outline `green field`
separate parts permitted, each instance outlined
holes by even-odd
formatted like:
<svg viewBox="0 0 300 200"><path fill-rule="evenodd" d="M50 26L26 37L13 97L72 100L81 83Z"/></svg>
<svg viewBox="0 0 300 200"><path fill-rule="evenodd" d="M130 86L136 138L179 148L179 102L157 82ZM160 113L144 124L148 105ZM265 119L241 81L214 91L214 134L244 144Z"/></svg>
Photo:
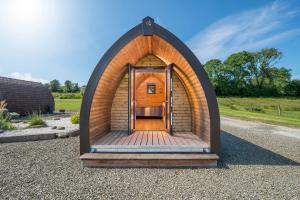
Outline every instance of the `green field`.
<svg viewBox="0 0 300 200"><path fill-rule="evenodd" d="M55 99L55 109L57 110L61 109L65 109L66 111L79 112L80 110L81 103L82 99Z"/></svg>
<svg viewBox="0 0 300 200"><path fill-rule="evenodd" d="M294 127L300 127L300 99L276 98L246 98L229 97L225 98L218 98L218 101L221 115L225 116L254 121L259 121L274 124L276 124ZM68 111L79 112L81 104L81 99L55 99L56 110L61 109L65 109Z"/></svg>
<svg viewBox="0 0 300 200"><path fill-rule="evenodd" d="M241 98L229 97L227 98L218 98L218 102L220 110L221 116L226 116L243 119L255 121L259 121L274 124L296 127L300 127L300 99L276 98Z"/></svg>

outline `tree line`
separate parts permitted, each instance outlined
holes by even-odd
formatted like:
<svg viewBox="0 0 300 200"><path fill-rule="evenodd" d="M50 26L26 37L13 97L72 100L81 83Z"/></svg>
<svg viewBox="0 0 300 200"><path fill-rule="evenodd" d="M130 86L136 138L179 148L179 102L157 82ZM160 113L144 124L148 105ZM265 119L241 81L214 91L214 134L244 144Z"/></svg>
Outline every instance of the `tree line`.
<svg viewBox="0 0 300 200"><path fill-rule="evenodd" d="M298 79L291 80L291 70L287 68L279 66L276 66L278 62L282 57L282 52L275 48L265 48L256 52L243 51L231 54L226 60L222 61L218 59L211 59L204 64L204 67L211 81L218 96L251 96L255 97L260 96L266 97L285 96L291 96L300 97L300 80Z"/></svg>
<svg viewBox="0 0 300 200"><path fill-rule="evenodd" d="M83 92L85 88L85 86L83 86L79 87L78 83L74 83L69 80L66 80L62 86L59 81L56 79L55 79L51 81L50 82L45 84L49 89L51 92L66 93L72 93Z"/></svg>

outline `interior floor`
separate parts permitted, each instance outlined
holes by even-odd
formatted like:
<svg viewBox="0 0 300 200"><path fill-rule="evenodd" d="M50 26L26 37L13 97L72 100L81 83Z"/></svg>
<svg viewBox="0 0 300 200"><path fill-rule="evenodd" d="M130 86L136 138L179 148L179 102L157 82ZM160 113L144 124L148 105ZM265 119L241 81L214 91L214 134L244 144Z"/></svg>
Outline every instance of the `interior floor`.
<svg viewBox="0 0 300 200"><path fill-rule="evenodd" d="M124 131L115 131L107 134L95 142L91 147L91 152L179 152L183 153L188 152L210 152L209 144L208 144L203 141L197 136L190 132L185 132L175 133L171 135L164 131L136 131L129 135Z"/></svg>
<svg viewBox="0 0 300 200"><path fill-rule="evenodd" d="M141 118L137 118L136 120L135 129L138 130L164 130L164 123L163 119L147 118L148 119Z"/></svg>

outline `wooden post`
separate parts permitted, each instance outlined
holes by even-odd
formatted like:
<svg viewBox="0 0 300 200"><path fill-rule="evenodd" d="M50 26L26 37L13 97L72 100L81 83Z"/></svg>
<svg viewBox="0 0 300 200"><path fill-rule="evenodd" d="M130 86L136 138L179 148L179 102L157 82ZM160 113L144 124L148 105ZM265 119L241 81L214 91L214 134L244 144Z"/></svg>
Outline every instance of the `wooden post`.
<svg viewBox="0 0 300 200"><path fill-rule="evenodd" d="M280 104L278 106L278 115L281 116L282 112Z"/></svg>

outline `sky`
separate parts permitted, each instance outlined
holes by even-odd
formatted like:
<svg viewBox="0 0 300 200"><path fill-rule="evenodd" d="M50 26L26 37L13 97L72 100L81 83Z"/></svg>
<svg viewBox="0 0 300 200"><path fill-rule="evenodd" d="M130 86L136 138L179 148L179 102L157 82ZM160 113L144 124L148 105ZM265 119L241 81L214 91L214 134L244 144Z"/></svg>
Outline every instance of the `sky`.
<svg viewBox="0 0 300 200"><path fill-rule="evenodd" d="M155 22L166 28L187 44L203 64L210 59L217 58L223 60L232 53L243 50L256 51L268 47L278 48L283 54L283 58L277 63L278 67L286 67L292 70L292 78L300 78L300 1L295 0L287 1L254 0L248 1L224 0L203 0L199 1L159 0L146 1L140 0L88 0L84 1L76 0L0 0L0 76L4 76L46 83L56 78L62 83L67 79L85 86L98 61L108 48L121 36L147 16L154 18Z"/></svg>

